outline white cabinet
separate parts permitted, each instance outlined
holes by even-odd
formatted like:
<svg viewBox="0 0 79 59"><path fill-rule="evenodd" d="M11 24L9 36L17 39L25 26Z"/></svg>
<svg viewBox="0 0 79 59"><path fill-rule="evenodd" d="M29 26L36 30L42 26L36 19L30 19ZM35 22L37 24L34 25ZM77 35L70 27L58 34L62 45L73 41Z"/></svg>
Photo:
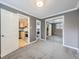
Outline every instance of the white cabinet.
<svg viewBox="0 0 79 59"><path fill-rule="evenodd" d="M17 14L14 13L3 9L1 9L1 57L2 57L14 51L18 48L18 35L19 37L18 32L18 30L19 26L18 28L19 24L18 26L19 21L18 23L18 18Z"/></svg>

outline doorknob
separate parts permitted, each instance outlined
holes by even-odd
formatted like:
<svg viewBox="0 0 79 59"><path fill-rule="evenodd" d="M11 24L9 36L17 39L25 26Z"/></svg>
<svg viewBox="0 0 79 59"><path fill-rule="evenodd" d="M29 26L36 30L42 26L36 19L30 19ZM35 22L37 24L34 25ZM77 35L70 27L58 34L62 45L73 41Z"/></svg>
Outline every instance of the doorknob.
<svg viewBox="0 0 79 59"><path fill-rule="evenodd" d="M1 37L4 37L4 35L1 35Z"/></svg>

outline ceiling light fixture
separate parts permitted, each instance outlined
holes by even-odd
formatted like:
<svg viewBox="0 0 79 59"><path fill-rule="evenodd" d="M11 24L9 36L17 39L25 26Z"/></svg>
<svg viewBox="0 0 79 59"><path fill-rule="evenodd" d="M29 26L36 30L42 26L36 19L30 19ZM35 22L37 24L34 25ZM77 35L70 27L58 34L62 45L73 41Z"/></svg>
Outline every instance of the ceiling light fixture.
<svg viewBox="0 0 79 59"><path fill-rule="evenodd" d="M37 7L42 7L44 4L44 2L40 0L41 1L37 1L36 3Z"/></svg>

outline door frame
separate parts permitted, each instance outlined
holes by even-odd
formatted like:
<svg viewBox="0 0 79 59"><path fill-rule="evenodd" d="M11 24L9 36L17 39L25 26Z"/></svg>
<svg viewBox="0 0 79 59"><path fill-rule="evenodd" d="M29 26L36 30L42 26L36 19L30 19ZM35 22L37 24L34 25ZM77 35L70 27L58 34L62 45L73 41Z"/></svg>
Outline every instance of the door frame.
<svg viewBox="0 0 79 59"><path fill-rule="evenodd" d="M19 17L23 17L27 19L28 19L28 44L27 45L31 44L30 43L30 17L22 14L17 14L19 19Z"/></svg>
<svg viewBox="0 0 79 59"><path fill-rule="evenodd" d="M47 37L46 33L47 35L47 29L46 31L47 25L46 23L47 21L53 19L51 20L61 18L64 20L64 19L64 15L61 16L59 16L52 18L46 19L45 22L45 40L47 40L46 37ZM63 33L62 31L63 37L62 35L63 42L63 46L64 44L64 25L63 26ZM63 20L63 25L64 23L64 22Z"/></svg>
<svg viewBox="0 0 79 59"><path fill-rule="evenodd" d="M40 21L40 40L41 38L41 21L37 19L36 18L36 22L39 21ZM36 24L36 41L37 39L37 22Z"/></svg>

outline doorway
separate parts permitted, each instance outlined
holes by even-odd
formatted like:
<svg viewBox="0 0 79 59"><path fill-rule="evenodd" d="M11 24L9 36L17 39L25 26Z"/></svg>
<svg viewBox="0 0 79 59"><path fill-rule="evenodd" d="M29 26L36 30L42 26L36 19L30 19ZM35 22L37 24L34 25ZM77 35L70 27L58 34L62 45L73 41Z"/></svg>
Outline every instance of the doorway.
<svg viewBox="0 0 79 59"><path fill-rule="evenodd" d="M40 20L36 20L36 37L37 41L39 39L41 39L41 21Z"/></svg>
<svg viewBox="0 0 79 59"><path fill-rule="evenodd" d="M30 43L30 36L29 38L30 34L30 28L29 30L30 25L29 21L30 21L29 17L22 15L19 14L19 47L21 47L19 48L24 47Z"/></svg>
<svg viewBox="0 0 79 59"><path fill-rule="evenodd" d="M58 16L60 17L55 17L50 19L46 19L45 22L45 39L48 40L52 40L54 42L62 44L64 43L64 16Z"/></svg>

